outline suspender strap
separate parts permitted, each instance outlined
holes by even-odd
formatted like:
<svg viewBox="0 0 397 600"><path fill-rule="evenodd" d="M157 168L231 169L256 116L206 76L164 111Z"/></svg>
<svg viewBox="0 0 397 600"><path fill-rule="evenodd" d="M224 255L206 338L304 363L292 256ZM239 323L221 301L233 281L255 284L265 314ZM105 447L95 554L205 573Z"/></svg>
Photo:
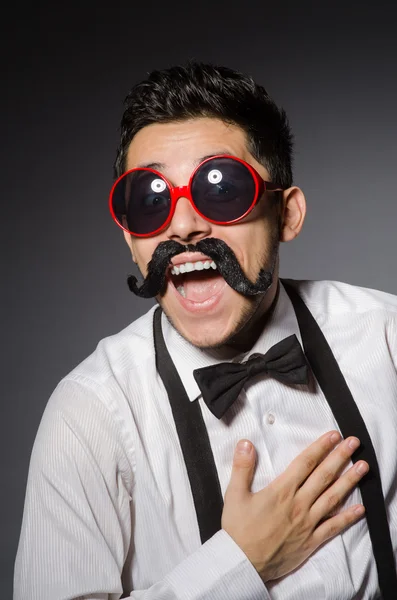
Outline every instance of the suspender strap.
<svg viewBox="0 0 397 600"><path fill-rule="evenodd" d="M359 484L366 512L366 517L378 573L379 585L384 600L391 600L396 597L397 589L397 579L394 555L382 490L379 468L372 442L365 424L333 354L320 328L302 299L293 287L287 281L282 281L294 307L301 333L305 353L314 374L330 406L344 437L354 435L360 439L361 445L352 457L352 461L365 460L369 465L370 470L367 475L363 477Z"/></svg>
<svg viewBox="0 0 397 600"><path fill-rule="evenodd" d="M223 508L223 500L217 471L206 427L204 422L199 403L190 401L166 346L162 332L161 323L161 308L156 308L154 315L154 340L156 351L156 366L167 392L171 406L191 488L202 543L205 542L221 529L221 516Z"/></svg>

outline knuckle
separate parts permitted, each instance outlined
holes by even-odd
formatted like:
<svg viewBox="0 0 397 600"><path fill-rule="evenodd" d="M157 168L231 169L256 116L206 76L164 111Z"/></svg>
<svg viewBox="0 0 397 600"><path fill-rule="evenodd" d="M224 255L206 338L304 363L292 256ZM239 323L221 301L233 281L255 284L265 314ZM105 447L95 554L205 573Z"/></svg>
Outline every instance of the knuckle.
<svg viewBox="0 0 397 600"><path fill-rule="evenodd" d="M347 512L339 514L338 525L338 533L342 531L350 525L353 521L352 515Z"/></svg>
<svg viewBox="0 0 397 600"><path fill-rule="evenodd" d="M343 524L342 526L343 528L354 522L357 518L357 514L353 511L349 510L345 510L341 515L341 516L343 520Z"/></svg>
<svg viewBox="0 0 397 600"><path fill-rule="evenodd" d="M320 478L323 485L327 487L333 482L334 478L334 473L328 469L322 469L320 472Z"/></svg>
<svg viewBox="0 0 397 600"><path fill-rule="evenodd" d="M299 502L295 502L292 507L291 510L291 517L292 521L302 521L304 516L304 509L303 505Z"/></svg>
<svg viewBox="0 0 397 600"><path fill-rule="evenodd" d="M316 466L316 461L313 456L309 455L308 455L304 457L304 465L307 470L311 472L312 471L313 471Z"/></svg>
<svg viewBox="0 0 397 600"><path fill-rule="evenodd" d="M314 551L316 546L315 545L312 538L310 537L307 538L307 539L302 542L302 549L303 553L309 555Z"/></svg>
<svg viewBox="0 0 397 600"><path fill-rule="evenodd" d="M251 471L252 466L249 462L242 460L243 461L234 464L234 473L247 473Z"/></svg>
<svg viewBox="0 0 397 600"><path fill-rule="evenodd" d="M360 480L360 476L355 467L354 466L348 470L346 474L347 481L349 482L350 486L351 487L355 486L358 482Z"/></svg>
<svg viewBox="0 0 397 600"><path fill-rule="evenodd" d="M328 521L326 530L327 532L327 537L333 537L339 533L339 528L336 523L335 520L336 519L332 519Z"/></svg>
<svg viewBox="0 0 397 600"><path fill-rule="evenodd" d="M321 446L322 452L328 452L335 447L335 442L331 440L331 439L327 433L326 436L322 441L322 445Z"/></svg>
<svg viewBox="0 0 397 600"><path fill-rule="evenodd" d="M289 502L291 499L293 495L293 490L291 486L285 485L279 487L279 489L275 490L274 490L277 496L277 499L280 504L284 504Z"/></svg>
<svg viewBox="0 0 397 600"><path fill-rule="evenodd" d="M347 444L341 444L338 450L342 460L345 461L351 458L352 451Z"/></svg>
<svg viewBox="0 0 397 600"><path fill-rule="evenodd" d="M327 505L328 510L330 511L334 510L337 505L338 505L340 501L340 497L335 493L332 493L328 495L326 499Z"/></svg>

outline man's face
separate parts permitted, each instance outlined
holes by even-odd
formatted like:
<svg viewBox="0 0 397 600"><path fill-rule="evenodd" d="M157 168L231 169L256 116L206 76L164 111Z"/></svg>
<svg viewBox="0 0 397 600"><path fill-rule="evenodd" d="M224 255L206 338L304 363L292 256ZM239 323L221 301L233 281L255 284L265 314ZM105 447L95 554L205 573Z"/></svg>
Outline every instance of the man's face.
<svg viewBox="0 0 397 600"><path fill-rule="evenodd" d="M156 163L162 165L154 167L163 173L173 186L183 186L187 184L193 171L205 156L227 154L240 158L253 166L264 180L270 181L269 173L253 157L248 151L245 133L237 126L228 124L216 119L198 118L187 121L150 125L139 131L131 142L127 156L127 170ZM221 239L233 250L245 274L252 282L256 281L260 268L270 269L274 260L274 249L278 242L278 212L271 198L265 194L247 217L233 225L218 225L208 222L195 211L187 198L179 198L170 226L159 234L148 238L138 238L125 233L126 240L132 252L133 258L144 277L154 251L160 242L174 240L182 244L192 244L209 237ZM180 334L196 346L203 347L219 346L232 338L257 311L262 298L244 296L231 288L217 271L211 269L184 275L185 299L177 289L177 278L168 273L165 293L157 299L167 316ZM173 264L202 261L206 258L200 255L183 254L172 259ZM274 297L277 275L275 271L273 284L266 296L270 299Z"/></svg>

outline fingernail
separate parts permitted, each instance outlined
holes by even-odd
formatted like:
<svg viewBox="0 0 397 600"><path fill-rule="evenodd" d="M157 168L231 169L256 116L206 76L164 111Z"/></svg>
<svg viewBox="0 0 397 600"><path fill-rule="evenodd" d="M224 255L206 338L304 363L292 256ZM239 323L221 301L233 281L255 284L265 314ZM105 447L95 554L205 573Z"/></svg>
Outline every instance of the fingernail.
<svg viewBox="0 0 397 600"><path fill-rule="evenodd" d="M237 445L236 449L236 453L241 454L248 454L250 453L252 448L252 444L248 441L244 440L241 440Z"/></svg>
<svg viewBox="0 0 397 600"><path fill-rule="evenodd" d="M368 470L368 465L365 463L359 463L356 467L356 472L361 475L367 472Z"/></svg>
<svg viewBox="0 0 397 600"><path fill-rule="evenodd" d="M348 443L349 448L354 450L355 449L359 447L360 443L360 442L358 438L352 438Z"/></svg>
<svg viewBox="0 0 397 600"><path fill-rule="evenodd" d="M364 513L365 511L364 506L360 505L354 508L354 512L359 515Z"/></svg>
<svg viewBox="0 0 397 600"><path fill-rule="evenodd" d="M334 432L330 437L331 442L334 443L335 443L340 440L340 434L336 432Z"/></svg>

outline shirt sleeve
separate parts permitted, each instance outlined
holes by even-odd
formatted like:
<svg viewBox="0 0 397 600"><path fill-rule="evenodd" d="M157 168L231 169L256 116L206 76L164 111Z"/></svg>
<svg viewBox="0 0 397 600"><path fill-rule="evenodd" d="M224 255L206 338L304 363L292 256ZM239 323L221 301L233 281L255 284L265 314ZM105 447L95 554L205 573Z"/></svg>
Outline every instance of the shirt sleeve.
<svg viewBox="0 0 397 600"><path fill-rule="evenodd" d="M125 450L117 423L109 409L93 391L77 382L64 380L55 391L45 409L34 444L30 463L21 532L14 571L14 600L118 600L123 593L122 572L131 542L132 532L131 508L133 480L133 471ZM132 591L129 597L142 600L265 600L270 598L260 577L243 552L225 531L219 531L195 552L186 558L163 579L147 589Z"/></svg>

